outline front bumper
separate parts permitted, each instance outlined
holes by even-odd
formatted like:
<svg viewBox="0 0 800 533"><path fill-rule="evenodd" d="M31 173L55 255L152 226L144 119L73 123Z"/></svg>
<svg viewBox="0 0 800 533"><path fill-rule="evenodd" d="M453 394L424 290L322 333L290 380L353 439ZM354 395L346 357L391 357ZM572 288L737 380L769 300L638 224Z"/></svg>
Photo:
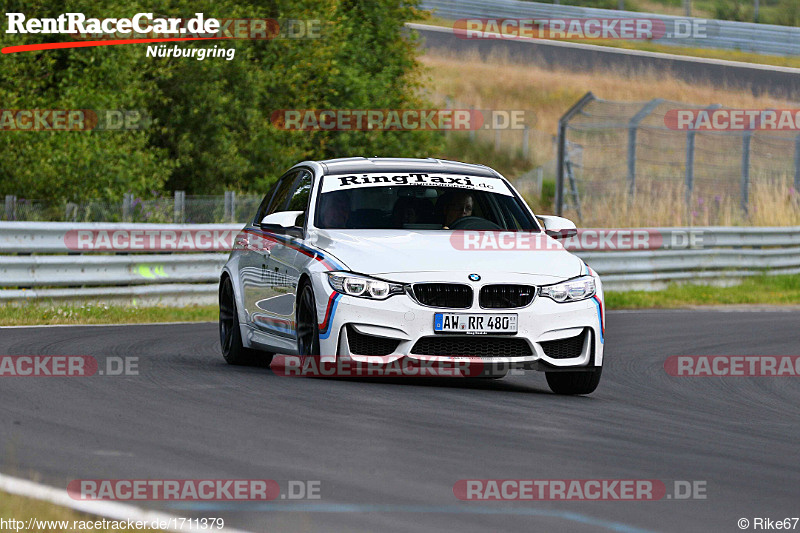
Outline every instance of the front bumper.
<svg viewBox="0 0 800 533"><path fill-rule="evenodd" d="M322 362L348 360L370 364L391 363L403 358L419 362L455 362L475 359L469 351L470 343L496 340L495 347L501 347L512 338L516 354L505 354L496 348L491 355L480 356L480 361L485 365L509 368L521 368L553 371L602 366L604 337L602 288L598 279L598 292L595 297L578 302L556 303L548 298L537 296L529 306L517 309L482 309L476 303L470 309L446 309L423 306L407 294L397 295L383 301L371 300L337 294L328 284L324 273L314 283L318 305L321 357ZM440 312L517 314L518 330L516 335L454 335L433 332L434 314ZM452 353L423 353L421 339L443 340L438 345L461 347ZM481 283L472 284L476 293L481 285L495 283L534 283L525 275L516 275L514 280L504 275L502 280L485 276ZM362 345L390 347L379 354L361 352L374 350L358 350L359 344L349 337L356 335L359 339L370 338L380 342ZM452 281L454 276L448 275L446 279L425 278L425 282ZM558 341L567 341L571 351L559 348ZM457 273L454 279L467 279L467 274ZM402 282L396 276L388 279ZM518 350L523 342L526 350ZM423 343L431 346L430 340Z"/></svg>

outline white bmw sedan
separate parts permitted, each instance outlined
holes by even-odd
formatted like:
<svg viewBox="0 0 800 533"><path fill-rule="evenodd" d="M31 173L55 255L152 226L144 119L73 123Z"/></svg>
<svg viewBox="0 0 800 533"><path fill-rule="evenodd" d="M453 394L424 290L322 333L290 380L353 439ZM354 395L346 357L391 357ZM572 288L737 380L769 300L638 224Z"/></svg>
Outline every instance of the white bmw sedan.
<svg viewBox="0 0 800 533"><path fill-rule="evenodd" d="M298 163L280 178L237 239L220 278L220 334L224 358L232 364L271 360L274 353L295 355L322 363L351 362L380 364L479 361L485 370L483 376L500 377L512 368L544 371L550 388L558 394L589 394L598 386L602 370L604 338L604 307L601 280L582 260L566 251L557 239L576 234L575 225L563 218L535 215L508 181L490 167L434 159L348 158Z"/></svg>

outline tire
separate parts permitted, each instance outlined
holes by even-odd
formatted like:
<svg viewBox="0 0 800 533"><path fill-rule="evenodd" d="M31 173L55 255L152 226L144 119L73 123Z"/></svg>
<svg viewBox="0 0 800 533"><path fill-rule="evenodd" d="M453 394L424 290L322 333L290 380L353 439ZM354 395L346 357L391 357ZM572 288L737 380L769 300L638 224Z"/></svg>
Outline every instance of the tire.
<svg viewBox="0 0 800 533"><path fill-rule="evenodd" d="M298 355L303 359L302 363L305 363L305 357L318 357L320 353L319 324L318 323L316 306L313 289L310 283L306 282L301 287L298 293L296 310L297 344Z"/></svg>
<svg viewBox="0 0 800 533"><path fill-rule="evenodd" d="M219 317L220 340L223 357L228 364L235 365L246 365L259 364L268 366L271 362L273 357L272 353L245 348L242 341L240 326L233 290L233 286L230 278L226 277L221 284L219 296L220 318Z"/></svg>
<svg viewBox="0 0 800 533"><path fill-rule="evenodd" d="M598 367L596 370L586 371L546 372L546 379L550 388L555 394L568 395L580 395L592 393L598 387L602 372L602 367Z"/></svg>

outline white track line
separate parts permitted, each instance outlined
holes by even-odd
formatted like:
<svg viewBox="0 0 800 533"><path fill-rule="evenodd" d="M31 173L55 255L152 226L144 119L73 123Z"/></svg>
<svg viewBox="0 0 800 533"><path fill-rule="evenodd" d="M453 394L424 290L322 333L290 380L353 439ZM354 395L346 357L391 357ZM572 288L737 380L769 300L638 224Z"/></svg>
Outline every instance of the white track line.
<svg viewBox="0 0 800 533"><path fill-rule="evenodd" d="M64 324L26 325L0 326L0 330L5 329L40 328L78 327L109 327L132 326L151 326L174 325L210 324L218 324L214 321L180 321L178 322L166 322L144 323L122 323L100 324Z"/></svg>
<svg viewBox="0 0 800 533"><path fill-rule="evenodd" d="M180 517L156 511L142 509L131 505L108 501L85 501L72 499L65 489L58 489L27 480L6 475L0 473L0 490L20 496L48 502L77 511L114 520L125 521L130 520L151 523L155 521L170 523L171 519L178 518L180 523ZM184 523L182 527L167 527L168 531L209 531L205 528L193 527ZM245 531L224 526L224 533L246 533Z"/></svg>

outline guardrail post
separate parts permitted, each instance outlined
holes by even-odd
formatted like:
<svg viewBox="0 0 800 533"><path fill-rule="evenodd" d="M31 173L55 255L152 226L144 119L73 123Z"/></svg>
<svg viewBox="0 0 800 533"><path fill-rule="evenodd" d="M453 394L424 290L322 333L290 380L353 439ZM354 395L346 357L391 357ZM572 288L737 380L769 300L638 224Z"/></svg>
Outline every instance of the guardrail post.
<svg viewBox="0 0 800 533"><path fill-rule="evenodd" d="M10 221L16 220L16 209L17 197L14 195L5 195L5 220Z"/></svg>
<svg viewBox="0 0 800 533"><path fill-rule="evenodd" d="M173 221L176 223L185 223L185 191L174 191L174 200Z"/></svg>
<svg viewBox="0 0 800 533"><path fill-rule="evenodd" d="M235 223L235 191L225 191L224 202L224 217L225 221L230 221L231 223Z"/></svg>
<svg viewBox="0 0 800 533"><path fill-rule="evenodd" d="M132 208L133 196L130 192L123 195L122 217L124 222L132 222Z"/></svg>
<svg viewBox="0 0 800 533"><path fill-rule="evenodd" d="M555 210L557 216L561 216L563 212L563 192L565 169L566 143L566 132L569 121L589 103L596 99L592 92L588 92L559 119L558 132L558 142L556 168Z"/></svg>
<svg viewBox="0 0 800 533"><path fill-rule="evenodd" d="M742 152L741 175L741 208L746 215L748 211L749 190L750 172L750 148L752 136L753 135L752 131L745 131L742 140Z"/></svg>
<svg viewBox="0 0 800 533"><path fill-rule="evenodd" d="M628 126L628 151L627 155L628 173L628 190L629 198L633 198L635 192L636 147L637 133L640 123L659 105L664 101L660 98L656 98L644 105L630 120Z"/></svg>

